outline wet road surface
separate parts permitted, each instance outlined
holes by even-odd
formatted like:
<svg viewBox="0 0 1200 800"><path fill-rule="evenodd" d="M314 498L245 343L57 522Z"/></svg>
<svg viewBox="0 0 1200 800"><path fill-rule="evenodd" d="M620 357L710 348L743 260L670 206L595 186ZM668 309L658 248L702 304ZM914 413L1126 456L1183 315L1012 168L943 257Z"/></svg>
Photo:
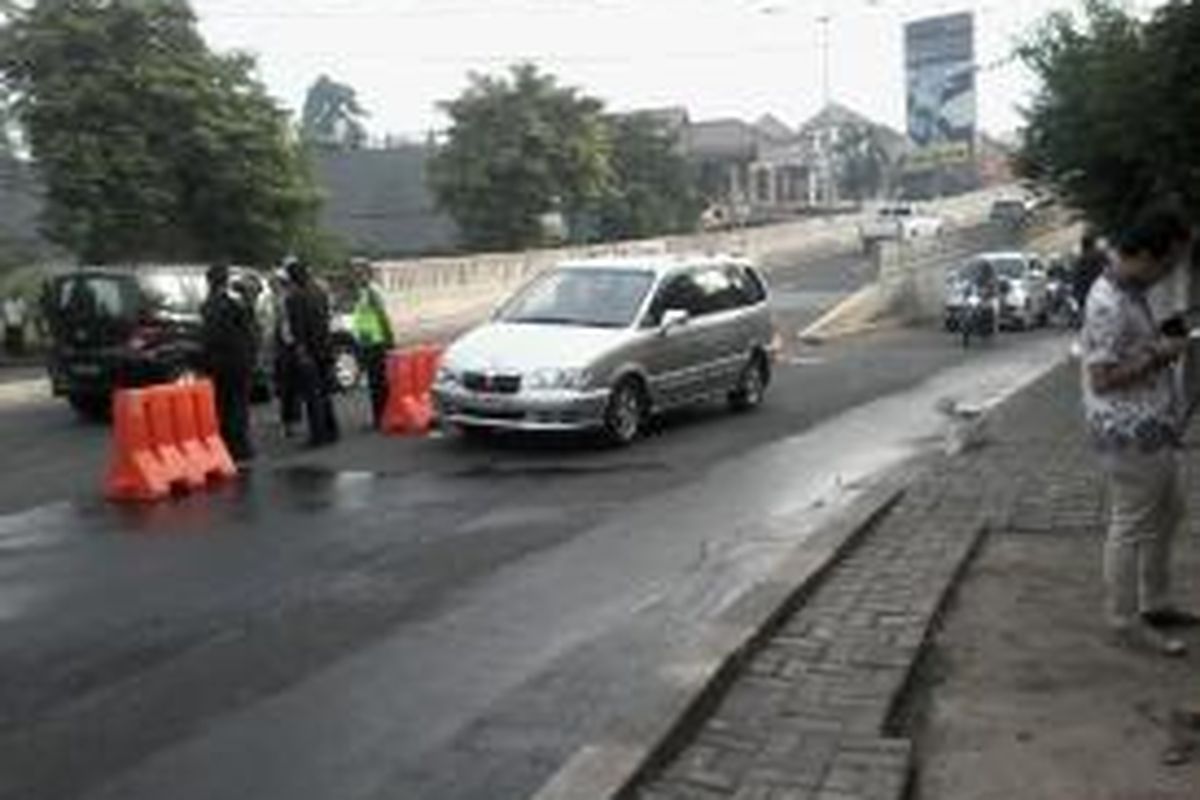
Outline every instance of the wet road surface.
<svg viewBox="0 0 1200 800"><path fill-rule="evenodd" d="M56 405L35 405L0 412L0 448L30 455L29 470L6 468L0 531L0 798L435 798L514 798L528 795L585 740L633 704L652 704L665 677L655 670L664 652L686 640L695 621L712 615L800 538L755 527L764 516L811 507L815 525L831 495L936 439L941 424L932 408L937 396L993 396L1062 351L1058 337L1043 333L1004 337L988 350L962 352L951 337L930 331L903 331L813 348L789 347L765 408L740 417L714 407L672 416L634 448L616 452L579 440L500 439L482 445L457 439L392 440L356 433L336 449L308 454L271 439L264 462L241 485L151 508L115 508L94 498L107 432L76 423ZM805 321L800 311L780 314L790 337Z"/></svg>

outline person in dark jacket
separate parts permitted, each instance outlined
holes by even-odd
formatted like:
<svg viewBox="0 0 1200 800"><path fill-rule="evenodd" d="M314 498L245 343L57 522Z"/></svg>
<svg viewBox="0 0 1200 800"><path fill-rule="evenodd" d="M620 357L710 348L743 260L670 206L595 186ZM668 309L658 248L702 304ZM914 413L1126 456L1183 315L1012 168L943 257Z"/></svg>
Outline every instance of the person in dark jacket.
<svg viewBox="0 0 1200 800"><path fill-rule="evenodd" d="M1094 232L1088 231L1083 236L1081 242L1081 251L1076 264L1074 276L1074 295L1082 316L1082 311L1086 306L1088 295L1095 281L1103 274L1109 263L1107 256L1098 245L1097 237Z"/></svg>
<svg viewBox="0 0 1200 800"><path fill-rule="evenodd" d="M299 260L290 259L285 268L292 287L285 300L286 320L293 338L297 386L309 425L309 445L324 446L337 441L340 437L339 425L333 405L332 394L334 351L331 330L330 302L327 295L314 281L306 265Z"/></svg>
<svg viewBox="0 0 1200 800"><path fill-rule="evenodd" d="M258 333L253 311L230 289L228 265L218 264L208 269L208 296L201 308L203 357L205 371L213 379L221 433L230 453L236 461L246 461L255 457L250 435L250 404L254 366L256 362Z"/></svg>
<svg viewBox="0 0 1200 800"><path fill-rule="evenodd" d="M291 439L303 416L299 387L296 352L296 344L287 315L287 301L294 288L284 268L280 268L274 276L275 307L273 311L273 368L275 389L279 401L280 419L285 438Z"/></svg>

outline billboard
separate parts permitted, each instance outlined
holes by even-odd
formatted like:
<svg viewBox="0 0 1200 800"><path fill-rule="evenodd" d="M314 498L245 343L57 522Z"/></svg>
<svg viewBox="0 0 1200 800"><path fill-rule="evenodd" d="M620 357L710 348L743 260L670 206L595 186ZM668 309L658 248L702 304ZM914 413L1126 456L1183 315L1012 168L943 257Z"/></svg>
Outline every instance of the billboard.
<svg viewBox="0 0 1200 800"><path fill-rule="evenodd" d="M910 23L905 28L905 46L908 134L920 153L927 153L934 162L943 164L966 160L973 148L976 126L976 84L973 15L968 12L925 19Z"/></svg>

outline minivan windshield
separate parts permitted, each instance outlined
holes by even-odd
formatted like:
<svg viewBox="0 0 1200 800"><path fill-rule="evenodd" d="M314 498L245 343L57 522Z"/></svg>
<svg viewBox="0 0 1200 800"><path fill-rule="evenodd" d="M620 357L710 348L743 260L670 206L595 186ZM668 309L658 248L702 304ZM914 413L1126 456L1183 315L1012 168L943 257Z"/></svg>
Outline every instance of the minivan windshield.
<svg viewBox="0 0 1200 800"><path fill-rule="evenodd" d="M554 324L606 328L624 328L633 324L654 282L654 275L651 271L616 269L572 269L557 269L539 278L504 308L498 315L498 321L520 324Z"/></svg>
<svg viewBox="0 0 1200 800"><path fill-rule="evenodd" d="M141 277L140 281L145 301L150 309L183 314L198 314L207 292L205 279L199 275L163 273L151 273Z"/></svg>
<svg viewBox="0 0 1200 800"><path fill-rule="evenodd" d="M117 277L98 275L81 275L61 278L54 283L51 292L52 310L57 315L77 320L102 318L116 319L129 315L127 283Z"/></svg>

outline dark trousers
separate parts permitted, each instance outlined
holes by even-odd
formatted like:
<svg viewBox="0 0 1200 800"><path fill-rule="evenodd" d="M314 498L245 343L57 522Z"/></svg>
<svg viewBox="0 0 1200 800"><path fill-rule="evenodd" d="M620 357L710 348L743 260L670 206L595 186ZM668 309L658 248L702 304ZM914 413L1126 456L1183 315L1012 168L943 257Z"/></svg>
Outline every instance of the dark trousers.
<svg viewBox="0 0 1200 800"><path fill-rule="evenodd" d="M215 395L221 433L232 457L238 461L247 460L254 457L254 451L250 436L250 417L251 373L247 370L220 371L213 376Z"/></svg>
<svg viewBox="0 0 1200 800"><path fill-rule="evenodd" d="M275 386L280 408L280 420L288 435L302 420L302 406L298 371L295 354L291 351L283 350L276 355L275 372Z"/></svg>
<svg viewBox="0 0 1200 800"><path fill-rule="evenodd" d="M315 446L326 445L337 441L340 437L340 431L331 393L331 380L332 364L326 361L316 362L310 359L301 358L297 366L299 393L309 428L309 443Z"/></svg>
<svg viewBox="0 0 1200 800"><path fill-rule="evenodd" d="M388 396L388 384L386 371L388 348L384 345L364 345L360 350L369 391L371 403L373 424L377 428L381 427Z"/></svg>

